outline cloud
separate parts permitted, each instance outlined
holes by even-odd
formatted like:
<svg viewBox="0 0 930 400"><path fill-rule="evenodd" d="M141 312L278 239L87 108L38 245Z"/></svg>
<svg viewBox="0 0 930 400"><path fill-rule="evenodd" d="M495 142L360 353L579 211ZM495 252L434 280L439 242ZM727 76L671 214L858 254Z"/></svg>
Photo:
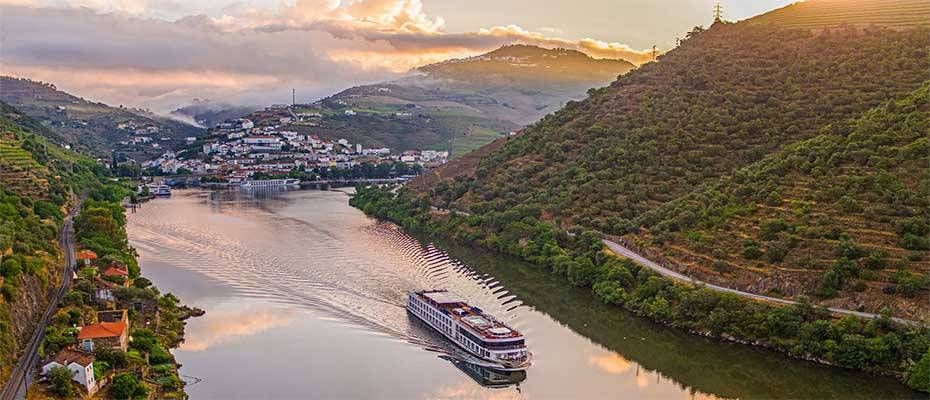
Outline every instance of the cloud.
<svg viewBox="0 0 930 400"><path fill-rule="evenodd" d="M638 64L652 59L647 51L638 51L624 45L591 39L574 41L552 37L513 25L492 27L473 32L447 33L444 18L426 15L420 0L297 0L291 3L282 2L276 7L264 7L245 2L201 7L211 13L168 19L156 16L170 15L171 2L142 0L0 0L0 19L5 35L0 69L2 73L49 81L80 96L109 103L148 107L161 111L171 110L195 97L223 98L242 103L265 104L289 99L290 88L297 88L303 99L317 98L349 86L395 78L419 65L482 53L511 42L577 49L599 58L623 58ZM190 4L200 7L204 0L190 0Z"/></svg>

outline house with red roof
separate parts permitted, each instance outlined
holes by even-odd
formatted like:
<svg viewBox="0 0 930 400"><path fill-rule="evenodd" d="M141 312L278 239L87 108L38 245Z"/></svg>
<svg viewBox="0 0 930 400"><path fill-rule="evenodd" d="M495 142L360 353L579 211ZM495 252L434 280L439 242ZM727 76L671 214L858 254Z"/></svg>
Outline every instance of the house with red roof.
<svg viewBox="0 0 930 400"><path fill-rule="evenodd" d="M98 258L97 254L90 250L81 250L76 254L76 258L79 262L83 262L84 266L89 266L94 260Z"/></svg>
<svg viewBox="0 0 930 400"><path fill-rule="evenodd" d="M126 352L128 344L128 323L121 321L117 322L102 322L82 327L77 338L81 349L85 351L91 352L98 348L117 348Z"/></svg>
<svg viewBox="0 0 930 400"><path fill-rule="evenodd" d="M102 275L106 277L117 277L122 278L124 286L128 286L129 282L129 275L127 267L123 265L115 263L111 263L103 272Z"/></svg>

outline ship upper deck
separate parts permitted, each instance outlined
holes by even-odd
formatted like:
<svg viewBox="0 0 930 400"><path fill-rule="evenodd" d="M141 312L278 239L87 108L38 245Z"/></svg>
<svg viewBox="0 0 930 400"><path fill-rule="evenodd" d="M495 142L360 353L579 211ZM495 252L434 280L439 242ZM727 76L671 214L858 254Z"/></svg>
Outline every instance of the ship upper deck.
<svg viewBox="0 0 930 400"><path fill-rule="evenodd" d="M444 311L452 318L459 321L479 334L485 339L493 340L498 339L522 338L523 334L509 327L476 307L470 306L463 298L452 292L441 290L436 291L429 291L417 292L417 295L423 298L436 307Z"/></svg>

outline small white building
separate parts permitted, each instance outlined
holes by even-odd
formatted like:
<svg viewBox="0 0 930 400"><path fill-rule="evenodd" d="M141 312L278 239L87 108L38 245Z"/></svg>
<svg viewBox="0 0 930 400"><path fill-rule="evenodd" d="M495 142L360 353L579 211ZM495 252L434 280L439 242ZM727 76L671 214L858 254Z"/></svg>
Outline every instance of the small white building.
<svg viewBox="0 0 930 400"><path fill-rule="evenodd" d="M47 375L52 368L59 367L65 367L74 372L72 379L77 382L87 390L88 394L93 394L98 390L98 386L94 376L94 369L93 367L94 355L73 349L63 349L42 367L42 375Z"/></svg>

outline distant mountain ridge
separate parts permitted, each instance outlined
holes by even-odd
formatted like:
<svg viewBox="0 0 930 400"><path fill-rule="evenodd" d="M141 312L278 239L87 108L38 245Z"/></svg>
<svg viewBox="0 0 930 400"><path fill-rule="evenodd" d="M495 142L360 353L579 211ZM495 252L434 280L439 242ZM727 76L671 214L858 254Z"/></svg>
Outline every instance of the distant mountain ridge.
<svg viewBox="0 0 930 400"><path fill-rule="evenodd" d="M598 60L574 50L544 48L526 45L510 45L483 55L433 64L418 68L415 75L391 82L353 87L322 100L315 107L324 114L323 121L311 130L331 139L345 138L352 142L374 147L383 146L396 150L419 149L451 150L454 156L462 155L537 120L548 113L556 111L569 101L583 98L588 89L602 86L634 68L634 64L621 60Z"/></svg>
<svg viewBox="0 0 930 400"><path fill-rule="evenodd" d="M568 85L580 83L594 84L606 80L614 80L619 75L635 68L633 64L625 60L607 59L595 59L579 51L559 48L547 49L535 46L518 44L505 46L483 55L460 59L449 60L420 67L416 70L436 79L448 79L486 84L518 84L531 85L537 82L541 84L561 84Z"/></svg>
<svg viewBox="0 0 930 400"><path fill-rule="evenodd" d="M162 148L169 148L188 136L196 136L203 133L202 129L168 118L158 116L145 110L114 107L98 102L93 102L60 90L53 84L6 76L0 76L0 100L39 121L58 135L64 143L108 157L111 151L116 150L131 157L146 158L163 152ZM128 142L133 135L150 137L151 141L147 145L122 143ZM141 130L145 130L144 135L137 135ZM152 145L158 144L160 149Z"/></svg>

